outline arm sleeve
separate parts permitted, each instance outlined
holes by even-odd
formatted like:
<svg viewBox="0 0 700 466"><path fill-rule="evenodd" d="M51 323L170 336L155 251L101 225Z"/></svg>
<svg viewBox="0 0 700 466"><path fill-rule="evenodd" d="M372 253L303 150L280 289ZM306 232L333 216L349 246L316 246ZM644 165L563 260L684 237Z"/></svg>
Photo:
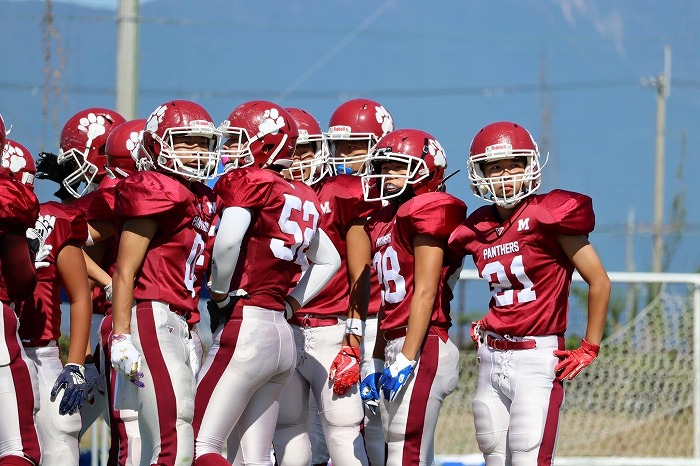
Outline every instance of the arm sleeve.
<svg viewBox="0 0 700 466"><path fill-rule="evenodd" d="M306 254L311 263L309 267L302 276L298 283L289 294L303 307L321 291L334 275L340 267L341 261L338 252L333 243L323 230L319 228L316 234L310 244Z"/></svg>
<svg viewBox="0 0 700 466"><path fill-rule="evenodd" d="M216 293L227 293L238 261L242 241L250 225L252 217L250 210L240 207L227 207L223 212L214 244L212 255L211 276L210 290Z"/></svg>

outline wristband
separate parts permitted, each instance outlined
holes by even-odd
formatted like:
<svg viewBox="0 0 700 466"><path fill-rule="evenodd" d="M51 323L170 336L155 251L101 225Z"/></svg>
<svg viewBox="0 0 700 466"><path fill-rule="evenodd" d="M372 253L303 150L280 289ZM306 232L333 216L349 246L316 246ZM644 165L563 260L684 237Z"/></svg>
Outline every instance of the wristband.
<svg viewBox="0 0 700 466"><path fill-rule="evenodd" d="M346 334L350 334L355 335L362 337L365 332L366 322L360 319L356 318L349 318L346 322Z"/></svg>

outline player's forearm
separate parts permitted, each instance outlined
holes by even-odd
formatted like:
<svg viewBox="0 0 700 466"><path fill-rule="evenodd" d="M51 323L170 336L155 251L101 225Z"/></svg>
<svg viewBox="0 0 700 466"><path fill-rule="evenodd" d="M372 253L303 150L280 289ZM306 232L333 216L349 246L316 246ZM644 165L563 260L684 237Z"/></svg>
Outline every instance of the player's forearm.
<svg viewBox="0 0 700 466"><path fill-rule="evenodd" d="M108 285L112 280L108 273L103 270L84 250L83 253L86 264L87 272L88 277L92 280L99 284L102 288Z"/></svg>
<svg viewBox="0 0 700 466"><path fill-rule="evenodd" d="M350 286L348 318L354 318L363 320L366 320L369 302L370 287L369 272L369 265L364 272L355 281L351 281Z"/></svg>
<svg viewBox="0 0 700 466"><path fill-rule="evenodd" d="M85 298L70 303L70 339L67 363L73 363L83 365L88 346L92 312L91 307L91 302L89 298Z"/></svg>
<svg viewBox="0 0 700 466"><path fill-rule="evenodd" d="M370 240L364 229L364 222L357 222L349 228L346 235L346 252L347 270L349 285L349 301L348 318L358 318L364 321L366 319L370 298L370 283L371 251Z"/></svg>
<svg viewBox="0 0 700 466"><path fill-rule="evenodd" d="M611 286L607 274L605 276L591 282L589 286L588 303L588 319L585 338L588 342L596 345L600 344L604 332Z"/></svg>
<svg viewBox="0 0 700 466"><path fill-rule="evenodd" d="M415 360L418 353L427 333L429 326L435 299L436 296L434 292L422 291L417 290L414 294L409 313L407 334L401 351L408 360Z"/></svg>
<svg viewBox="0 0 700 466"><path fill-rule="evenodd" d="M113 298L112 303L113 325L113 333L118 334L122 333L129 334L131 333L130 325L131 311L133 300L134 284L133 286L134 278L133 274L127 274L121 271L118 267L114 272L113 281Z"/></svg>

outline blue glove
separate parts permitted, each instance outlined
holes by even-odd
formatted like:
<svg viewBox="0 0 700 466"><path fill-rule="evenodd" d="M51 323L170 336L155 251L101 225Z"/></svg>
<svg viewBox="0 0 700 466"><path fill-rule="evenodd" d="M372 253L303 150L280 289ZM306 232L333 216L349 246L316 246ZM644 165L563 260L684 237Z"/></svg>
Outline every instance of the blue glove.
<svg viewBox="0 0 700 466"><path fill-rule="evenodd" d="M81 365L70 363L65 365L58 377L51 391L51 398L53 399L57 396L62 387L64 391L59 407L59 415L72 414L81 408L90 388L84 376L84 367Z"/></svg>
<svg viewBox="0 0 700 466"><path fill-rule="evenodd" d="M385 399L389 401L393 401L401 389L407 382L411 373L416 365L416 361L408 360L400 351L394 363L384 370L379 380Z"/></svg>
<svg viewBox="0 0 700 466"><path fill-rule="evenodd" d="M379 397L380 397L378 389L381 372L384 366L384 361L372 358L371 363L371 367L366 363L361 364L362 380L360 387L360 392L362 400L373 415L376 415L379 403Z"/></svg>

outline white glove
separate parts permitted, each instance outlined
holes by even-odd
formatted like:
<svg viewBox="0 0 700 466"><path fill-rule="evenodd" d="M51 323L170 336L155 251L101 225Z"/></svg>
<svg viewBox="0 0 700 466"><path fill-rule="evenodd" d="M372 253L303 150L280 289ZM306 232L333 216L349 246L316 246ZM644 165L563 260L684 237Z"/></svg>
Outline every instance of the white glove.
<svg viewBox="0 0 700 466"><path fill-rule="evenodd" d="M49 262L45 261L52 249L52 245L46 245L46 240L53 230L55 225L56 217L49 215L40 215L35 224L35 228L28 229L26 233L26 237L31 240L35 240L39 242L39 246L35 258L35 268L38 269L50 266Z"/></svg>
<svg viewBox="0 0 700 466"><path fill-rule="evenodd" d="M103 288L103 290L105 294L105 299L110 302L112 302L113 292L113 286L111 282Z"/></svg>
<svg viewBox="0 0 700 466"><path fill-rule="evenodd" d="M39 269L44 268L49 266L51 264L45 260L48 257L52 250L52 245L41 244L40 248L37 253L35 257L35 269Z"/></svg>
<svg viewBox="0 0 700 466"><path fill-rule="evenodd" d="M132 383L140 388L145 386L140 379L145 375L140 371L141 359L141 355L132 342L132 336L129 334L117 334L111 336L111 363L113 368L119 372L127 376Z"/></svg>

